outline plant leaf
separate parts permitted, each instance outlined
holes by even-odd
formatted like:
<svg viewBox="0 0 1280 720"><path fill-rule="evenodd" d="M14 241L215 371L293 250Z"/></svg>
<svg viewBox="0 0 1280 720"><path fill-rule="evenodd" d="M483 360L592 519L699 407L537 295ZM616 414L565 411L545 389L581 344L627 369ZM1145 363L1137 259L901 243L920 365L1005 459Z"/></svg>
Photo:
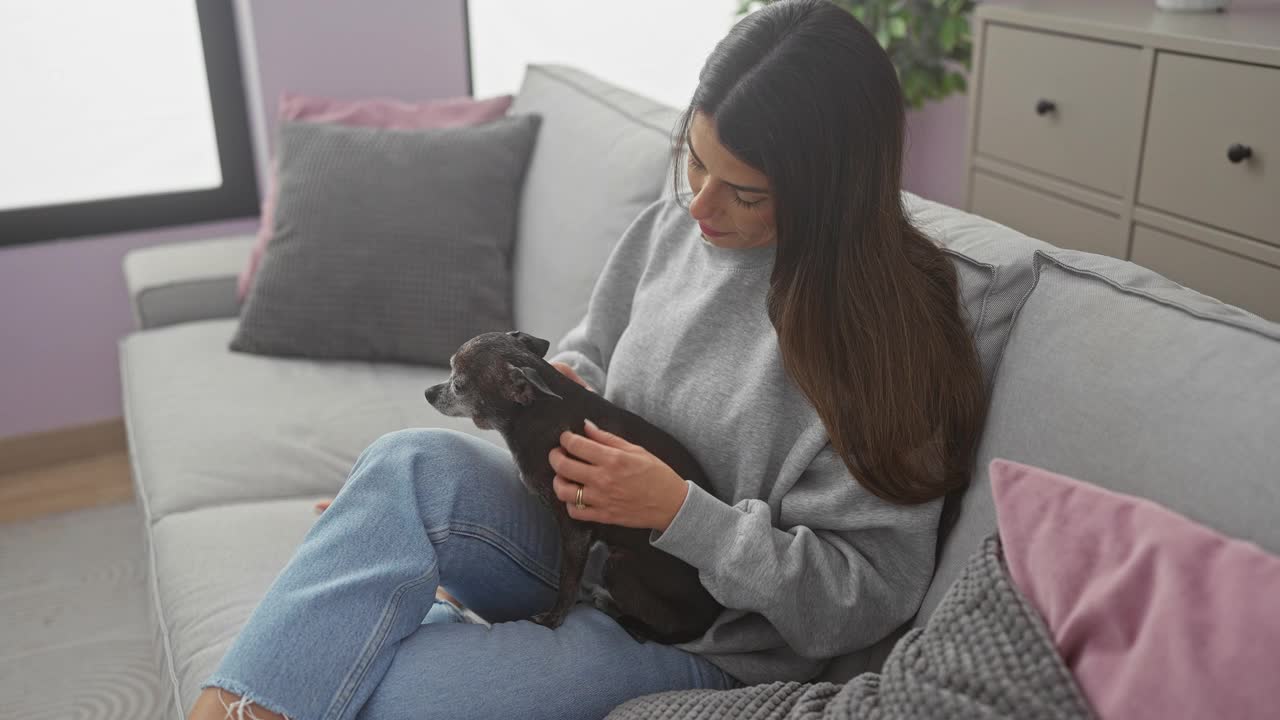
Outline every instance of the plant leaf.
<svg viewBox="0 0 1280 720"><path fill-rule="evenodd" d="M974 0L832 0L834 4L843 9L872 32L895 66L904 100L908 108L919 108L931 99L940 99L955 92L965 92L968 87L966 73L953 71L958 66L967 71L972 71L972 37L968 19L975 6ZM748 15L753 9L773 4L776 0L738 0L738 15Z"/></svg>
<svg viewBox="0 0 1280 720"><path fill-rule="evenodd" d="M942 50L945 52L949 52L955 48L957 40L959 36L960 25L964 20L955 16L949 16L943 20L942 24L939 29L938 40Z"/></svg>

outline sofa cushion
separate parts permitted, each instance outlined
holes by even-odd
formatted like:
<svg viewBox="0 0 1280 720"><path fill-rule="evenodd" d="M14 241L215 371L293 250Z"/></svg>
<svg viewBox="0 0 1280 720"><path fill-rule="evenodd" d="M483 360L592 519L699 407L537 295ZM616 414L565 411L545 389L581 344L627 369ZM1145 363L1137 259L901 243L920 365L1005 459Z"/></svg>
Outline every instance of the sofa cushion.
<svg viewBox="0 0 1280 720"><path fill-rule="evenodd" d="M478 334L512 328L510 261L523 178L540 123L538 115L513 115L480 125L419 130L384 129L309 122L285 122L280 127L278 195L271 237L240 316L240 324L230 349L264 355L445 365L458 346Z"/></svg>
<svg viewBox="0 0 1280 720"><path fill-rule="evenodd" d="M153 521L170 513L209 505L337 492L361 451L382 434L408 427L447 427L476 435L506 447L497 431L477 429L470 419L445 417L425 402L424 389L447 378L448 368L384 363L290 359L229 352L226 346L238 323L232 318L174 325L131 335L120 342L124 410L137 493Z"/></svg>
<svg viewBox="0 0 1280 720"><path fill-rule="evenodd" d="M1036 250L1047 250L1055 247L987 219L902 191L904 208L915 225L954 257L960 281L960 295L982 363L986 381L990 384L996 370L1000 354L1012 327L1013 315L1018 303L1033 284L1032 255Z"/></svg>
<svg viewBox="0 0 1280 720"><path fill-rule="evenodd" d="M201 683L211 674L263 596L317 519L311 506L318 496L283 500L237 504L174 513L146 526L148 581L153 627L154 652L160 671L160 706L169 708L164 717L182 718L199 693Z"/></svg>
<svg viewBox="0 0 1280 720"><path fill-rule="evenodd" d="M998 456L1089 481L1115 491L1148 498L1224 534L1251 541L1274 553L1280 552L1280 526L1273 521L1280 494L1272 444L1280 432L1280 326L1186 288L1138 265L1104 256L1066 250L1042 250L1034 253L1034 286L1020 304L995 377L989 416L979 450L973 482L961 503L959 520L942 547L939 566L915 623L923 625L967 559L996 525L987 467Z"/></svg>
<svg viewBox="0 0 1280 720"><path fill-rule="evenodd" d="M669 183L671 135L678 112L674 109L572 68L555 65L529 65L510 112L514 114L539 114L543 120L526 176L518 219L514 264L514 311L516 328L548 340L553 345L585 315L593 284L615 244L642 209L654 202Z"/></svg>

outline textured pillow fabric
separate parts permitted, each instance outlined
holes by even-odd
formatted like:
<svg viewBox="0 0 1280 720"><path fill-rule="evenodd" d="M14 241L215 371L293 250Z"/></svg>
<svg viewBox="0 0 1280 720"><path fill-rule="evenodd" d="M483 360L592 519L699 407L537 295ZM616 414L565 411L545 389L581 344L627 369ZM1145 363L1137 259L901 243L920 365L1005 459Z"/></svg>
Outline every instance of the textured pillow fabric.
<svg viewBox="0 0 1280 720"><path fill-rule="evenodd" d="M512 328L510 260L524 175L540 122L538 115L518 115L471 127L410 131L289 122L280 127L279 198L272 237L246 301L229 349L256 354L443 365L462 342L480 333Z"/></svg>
<svg viewBox="0 0 1280 720"><path fill-rule="evenodd" d="M724 690L703 689L663 691L634 698L616 707L605 720L1093 720L1095 716L1057 651L1042 620L1013 586L1002 558L998 539L991 535L967 563L926 626L909 631L893 647L880 672L863 672L845 683L780 681Z"/></svg>
<svg viewBox="0 0 1280 720"><path fill-rule="evenodd" d="M512 94L479 100L467 97L451 98L415 103L386 98L344 100L285 93L280 96L277 122L303 121L340 124L352 126L410 130L468 126L492 121L505 116L513 100ZM238 277L237 300L244 301L266 246L272 235L278 184L274 161L262 207L259 231L249 259Z"/></svg>
<svg viewBox="0 0 1280 720"><path fill-rule="evenodd" d="M1100 718L1133 720L1174 718L1276 718L1275 682L1280 673L1280 559L1251 543L1230 538L1145 499L1122 494L1027 465L996 458L989 467L999 533L1013 583L1045 619L1057 648Z"/></svg>

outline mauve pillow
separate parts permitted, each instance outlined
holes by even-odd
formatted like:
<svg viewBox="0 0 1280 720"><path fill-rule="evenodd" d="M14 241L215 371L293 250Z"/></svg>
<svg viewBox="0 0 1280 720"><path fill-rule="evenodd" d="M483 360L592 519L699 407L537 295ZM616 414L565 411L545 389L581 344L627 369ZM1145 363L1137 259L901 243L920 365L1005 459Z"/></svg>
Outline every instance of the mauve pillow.
<svg viewBox="0 0 1280 720"><path fill-rule="evenodd" d="M1280 558L1263 551L1257 545L1225 536L1149 500L1115 492L1031 466L996 458L989 469L1002 547L1014 584L1046 621L1059 651L1100 718L1132 720L1178 718L1277 718L1276 680L1280 677Z"/></svg>
<svg viewBox="0 0 1280 720"><path fill-rule="evenodd" d="M470 126L492 121L504 116L512 104L513 96L508 94L485 99L458 97L416 103L387 98L353 99L347 100L283 93L279 100L277 123L299 121L340 124L350 126L410 130ZM278 162L273 159L261 210L260 227L249 260L238 277L237 298L243 303L259 266L264 249L271 238L278 193Z"/></svg>

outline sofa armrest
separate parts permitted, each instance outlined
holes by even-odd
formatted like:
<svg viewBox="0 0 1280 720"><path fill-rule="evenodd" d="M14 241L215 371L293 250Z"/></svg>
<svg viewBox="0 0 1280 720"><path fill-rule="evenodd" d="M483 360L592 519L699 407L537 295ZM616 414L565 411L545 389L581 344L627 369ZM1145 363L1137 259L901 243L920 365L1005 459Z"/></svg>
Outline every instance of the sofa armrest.
<svg viewBox="0 0 1280 720"><path fill-rule="evenodd" d="M253 235L174 243L128 251L124 257L123 266L136 328L140 330L206 319L238 317L240 309L236 294L238 275L248 260L254 241Z"/></svg>

